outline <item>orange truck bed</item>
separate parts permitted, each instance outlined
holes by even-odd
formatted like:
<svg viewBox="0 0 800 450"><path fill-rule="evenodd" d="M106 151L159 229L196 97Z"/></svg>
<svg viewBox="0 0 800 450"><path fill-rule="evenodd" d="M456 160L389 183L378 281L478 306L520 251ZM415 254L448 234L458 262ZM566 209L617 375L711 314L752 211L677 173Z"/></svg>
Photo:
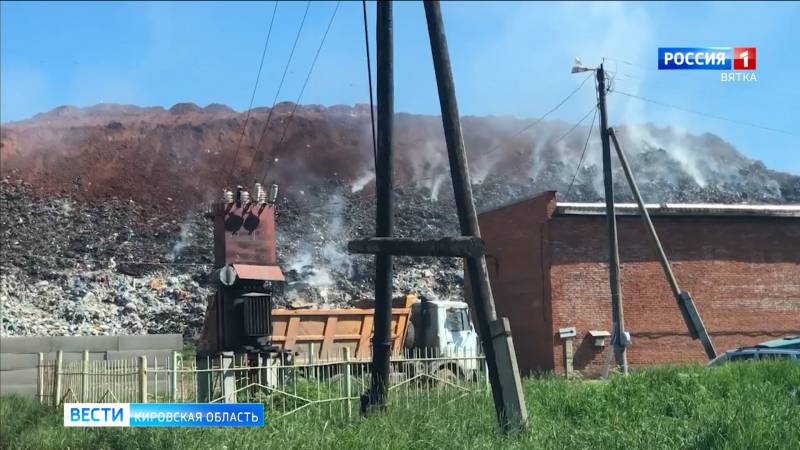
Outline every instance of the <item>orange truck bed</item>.
<svg viewBox="0 0 800 450"><path fill-rule="evenodd" d="M272 342L286 349L292 350L298 353L298 359L307 361L312 353L314 358L337 359L342 356L344 348L349 348L352 356L358 359L370 358L373 332L374 309L351 309L272 309ZM412 304L417 301L415 295L406 295L403 307L392 309L392 354L399 354L402 349Z"/></svg>

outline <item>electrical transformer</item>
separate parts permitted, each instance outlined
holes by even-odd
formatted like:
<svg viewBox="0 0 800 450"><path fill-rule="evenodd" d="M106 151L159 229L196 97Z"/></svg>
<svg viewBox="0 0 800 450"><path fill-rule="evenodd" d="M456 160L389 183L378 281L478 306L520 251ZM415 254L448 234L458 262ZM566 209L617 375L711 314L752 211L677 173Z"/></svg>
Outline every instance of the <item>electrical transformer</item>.
<svg viewBox="0 0 800 450"><path fill-rule="evenodd" d="M257 184L252 195L240 186L235 192L226 190L223 195L223 201L213 204L206 216L214 222L214 269L210 277L216 285L216 293L210 301L206 314L202 339L198 350L203 354L210 355L222 352L253 353L271 352L276 349L269 340L271 333L271 314L273 295L284 281L283 273L277 263L275 241L275 199L278 187L274 184L269 194Z"/></svg>

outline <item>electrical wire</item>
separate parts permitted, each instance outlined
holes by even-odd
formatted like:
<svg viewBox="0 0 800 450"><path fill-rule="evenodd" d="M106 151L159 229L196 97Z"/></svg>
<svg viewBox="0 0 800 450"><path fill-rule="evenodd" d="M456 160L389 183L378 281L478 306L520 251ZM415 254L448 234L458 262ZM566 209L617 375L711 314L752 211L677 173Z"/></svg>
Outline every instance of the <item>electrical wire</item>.
<svg viewBox="0 0 800 450"><path fill-rule="evenodd" d="M607 57L603 57L604 60L608 60L623 64L643 70L652 70L638 64L634 63L624 60L605 56Z"/></svg>
<svg viewBox="0 0 800 450"><path fill-rule="evenodd" d="M557 110L579 91L586 83L591 78L595 78L593 73L587 76L579 85L579 86L565 96L565 97L536 120L517 131L505 142L501 142L493 147L486 153L476 160L479 161L491 154L499 150L505 145L520 135L536 126L551 114ZM422 181L431 181L436 179L439 175L420 179L411 180L407 183L395 184L394 189L400 189L416 184ZM310 205L304 206L304 211L309 212L319 211L322 207L334 205L331 203L326 202L318 205ZM366 199L375 197L376 193L373 192L362 196Z"/></svg>
<svg viewBox="0 0 800 450"><path fill-rule="evenodd" d="M643 101L661 106L715 119L758 129L800 137L800 134L785 130L765 126L737 120L711 114L683 107L665 103L660 101L647 98L621 91L617 90L611 92Z"/></svg>
<svg viewBox="0 0 800 450"><path fill-rule="evenodd" d="M371 63L369 43L368 23L366 3L366 0L362 0L363 20L364 28L367 74L369 91L370 113L370 118L372 134L373 154L375 170L377 171L377 156L376 133L376 128L374 116L373 87L371 72Z"/></svg>
<svg viewBox="0 0 800 450"><path fill-rule="evenodd" d="M306 204L296 208L288 208L291 213L309 213L320 214L327 212L326 208L334 208L348 205L350 202L344 200L333 202L325 201L316 203ZM591 135L591 128L594 125L596 117L596 104L577 122L568 130L551 143L552 146L564 139L576 129L594 112L595 116L592 120L589 136ZM415 179L393 185L395 189L402 189L426 181L432 181L439 178L440 174L433 176ZM361 194L361 200L367 200L375 197L375 192ZM588 143L588 136L587 141L584 145L583 152L585 153ZM584 159L582 155L581 161Z"/></svg>
<svg viewBox="0 0 800 450"><path fill-rule="evenodd" d="M267 51L276 14L278 3L276 0L273 10L259 65L256 78L250 100L241 134L239 138L234 156L225 175L226 182L231 182L230 178L234 169L246 130L250 117L255 97L259 83Z"/></svg>
<svg viewBox="0 0 800 450"><path fill-rule="evenodd" d="M254 151L253 157L246 173L246 177L249 177L252 171L254 163L268 128L284 82L303 29L310 7L312 1L308 0L289 55L280 81L265 123Z"/></svg>
<svg viewBox="0 0 800 450"><path fill-rule="evenodd" d="M595 78L593 73L587 76L579 85L579 86L569 93L563 99L537 119L516 132L507 140L510 141L536 126L551 114L557 110L579 91L590 78ZM318 204L304 205L298 208L292 208L292 213L320 213L326 207L347 205L347 202L342 202L323 202ZM413 185L423 181L431 181L436 179L439 175L420 179L410 180L405 183L395 184L394 189L400 189ZM478 161L501 148L509 142L503 142L495 146L480 158L478 158ZM374 192L362 195L364 200L375 197L376 194ZM588 115L590 111L579 123L570 130L571 133ZM562 138L566 136L567 132Z"/></svg>
<svg viewBox="0 0 800 450"><path fill-rule="evenodd" d="M596 106L593 106L585 115L568 130L551 143L551 145L555 145L565 138L570 134L587 118L588 118L594 111L596 115Z"/></svg>
<svg viewBox="0 0 800 450"><path fill-rule="evenodd" d="M331 28L339 8L341 0L338 0L336 5L315 54L303 84L292 109L279 141L272 156L277 156L282 149L282 145L286 136L288 128L289 128L293 120L296 111L307 86L327 37ZM274 159L270 159L268 162L267 168L261 180L262 185L265 182L274 161Z"/></svg>
<svg viewBox="0 0 800 450"><path fill-rule="evenodd" d="M578 87L573 90L569 94L553 107L531 123L520 129L504 141L494 146L486 153L477 159L477 161L481 161L502 148L527 131L531 129L543 121L544 119L557 110L579 91L594 74L591 73L580 83Z"/></svg>
<svg viewBox="0 0 800 450"><path fill-rule="evenodd" d="M594 109L594 114L590 125L579 162L575 172L574 176L573 176L566 194L564 198L565 200L569 198L570 193L584 160L588 146L588 143L592 134L593 128L597 114L597 106Z"/></svg>

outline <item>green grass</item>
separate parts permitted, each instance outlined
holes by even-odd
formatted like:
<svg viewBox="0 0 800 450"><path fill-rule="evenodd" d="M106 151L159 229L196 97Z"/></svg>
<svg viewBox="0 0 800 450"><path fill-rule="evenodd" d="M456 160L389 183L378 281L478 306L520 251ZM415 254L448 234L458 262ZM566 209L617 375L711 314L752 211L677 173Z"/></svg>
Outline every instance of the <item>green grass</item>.
<svg viewBox="0 0 800 450"><path fill-rule="evenodd" d="M62 427L62 409L42 406L30 399L3 397L0 403L0 447L32 449L173 449L218 448L236 450L255 448L320 448L471 449L475 448L508 449L555 448L562 449L800 449L800 364L788 362L730 364L713 370L697 366L661 368L639 371L626 378L617 377L607 382L566 381L550 378L526 380L524 384L530 422L529 431L511 435L498 434L488 395L478 395L429 411L424 408L396 406L385 413L350 420L303 416L282 419L262 429L144 429L66 429Z"/></svg>

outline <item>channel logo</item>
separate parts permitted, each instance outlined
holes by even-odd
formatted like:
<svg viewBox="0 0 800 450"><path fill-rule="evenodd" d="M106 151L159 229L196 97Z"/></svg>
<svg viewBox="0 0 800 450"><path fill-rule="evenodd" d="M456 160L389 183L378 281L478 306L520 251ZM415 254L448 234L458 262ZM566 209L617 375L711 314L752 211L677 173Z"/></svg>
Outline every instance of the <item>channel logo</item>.
<svg viewBox="0 0 800 450"><path fill-rule="evenodd" d="M130 426L130 404L112 403L64 403L64 427L77 426L106 427L125 427Z"/></svg>
<svg viewBox="0 0 800 450"><path fill-rule="evenodd" d="M232 404L210 403L190 403L184 404L168 403L156 404L132 403L64 403L64 427L234 427L260 427L264 425L264 403L236 403Z"/></svg>
<svg viewBox="0 0 800 450"><path fill-rule="evenodd" d="M712 47L678 48L667 47L669 48L658 48L658 70L696 70L753 71L757 69L756 47Z"/></svg>

